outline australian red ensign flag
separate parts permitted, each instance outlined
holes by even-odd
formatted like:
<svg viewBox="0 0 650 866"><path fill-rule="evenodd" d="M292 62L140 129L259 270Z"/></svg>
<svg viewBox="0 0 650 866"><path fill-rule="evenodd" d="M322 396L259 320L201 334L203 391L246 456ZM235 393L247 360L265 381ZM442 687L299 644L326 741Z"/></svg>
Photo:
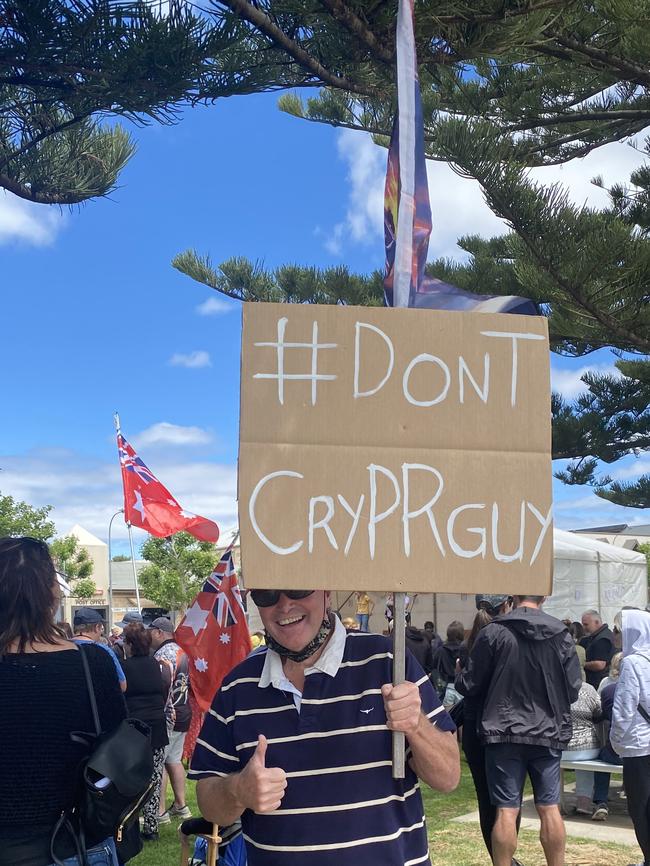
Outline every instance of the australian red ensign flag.
<svg viewBox="0 0 650 866"><path fill-rule="evenodd" d="M184 530L202 541L216 543L219 537L219 529L216 523L208 519L185 510L149 469L120 432L117 439L124 493L124 504L125 520L132 525L143 529L155 536L165 537Z"/></svg>
<svg viewBox="0 0 650 866"><path fill-rule="evenodd" d="M247 656L251 649L249 632L232 556L232 546L223 555L182 619L175 632L176 641L185 651L191 660L190 679L194 695L202 711L207 712L225 675L237 664Z"/></svg>

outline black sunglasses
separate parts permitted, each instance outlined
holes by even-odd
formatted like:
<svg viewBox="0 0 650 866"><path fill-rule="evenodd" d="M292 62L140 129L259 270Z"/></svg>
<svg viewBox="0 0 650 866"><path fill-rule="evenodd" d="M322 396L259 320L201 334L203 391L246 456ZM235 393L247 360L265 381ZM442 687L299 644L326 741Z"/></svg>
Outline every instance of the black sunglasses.
<svg viewBox="0 0 650 866"><path fill-rule="evenodd" d="M260 589L253 589L250 593L252 599L257 606L262 608L274 606L279 600L281 594L292 600L298 600L303 599L313 594L314 590L282 590Z"/></svg>

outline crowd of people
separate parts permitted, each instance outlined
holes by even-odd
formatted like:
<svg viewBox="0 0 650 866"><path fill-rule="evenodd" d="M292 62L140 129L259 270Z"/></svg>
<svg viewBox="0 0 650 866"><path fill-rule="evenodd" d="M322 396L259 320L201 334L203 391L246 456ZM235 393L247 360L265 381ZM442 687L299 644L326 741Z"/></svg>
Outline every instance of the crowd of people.
<svg viewBox="0 0 650 866"><path fill-rule="evenodd" d="M548 866L564 866L565 830L559 808L561 760L621 763L628 808L646 866L650 866L650 612L624 609L610 629L595 610L585 611L580 622L561 622L543 612L543 596L477 595L477 614L468 636L461 622L451 622L442 641L429 621L420 629L405 623L408 648L405 681L392 686L392 640L368 630L374 604L367 592L356 592L354 619L341 623L325 590L249 590L264 625L251 654L225 677L204 720L193 714L188 658L175 641L172 620L161 616L145 627L140 614L130 613L105 636L106 624L95 608L77 608L71 630L53 620L58 601L56 574L46 544L30 538L0 538L0 754L4 783L0 788L0 866L120 866L158 838L160 825L178 820L182 834L208 833L215 822L223 839L219 857L230 866L344 866L348 863L423 864L431 863L420 783L444 793L455 789L460 776L459 739L475 786L483 838L493 866L515 866L524 783L529 777L541 827L540 838ZM153 772L146 800L119 837L86 833L86 862L63 832L53 841L52 828L75 800L84 751L76 732L94 729L81 655L89 665L102 731L112 731L127 717L143 722L150 733ZM594 820L608 819L609 773L576 772L576 811ZM182 759L191 755L188 774L196 783L201 817L192 818L186 802L186 771ZM403 772L394 774L392 732L404 733L407 749Z"/></svg>

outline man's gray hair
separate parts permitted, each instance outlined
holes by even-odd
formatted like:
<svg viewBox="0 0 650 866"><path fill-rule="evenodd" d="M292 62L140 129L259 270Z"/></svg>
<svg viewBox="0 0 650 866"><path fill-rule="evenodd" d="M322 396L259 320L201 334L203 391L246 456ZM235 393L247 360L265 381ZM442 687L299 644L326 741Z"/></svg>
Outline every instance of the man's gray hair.
<svg viewBox="0 0 650 866"><path fill-rule="evenodd" d="M598 619L602 621L601 615L600 615L599 611L598 611L594 609L589 609L585 611L584 610L583 616L587 615Z"/></svg>

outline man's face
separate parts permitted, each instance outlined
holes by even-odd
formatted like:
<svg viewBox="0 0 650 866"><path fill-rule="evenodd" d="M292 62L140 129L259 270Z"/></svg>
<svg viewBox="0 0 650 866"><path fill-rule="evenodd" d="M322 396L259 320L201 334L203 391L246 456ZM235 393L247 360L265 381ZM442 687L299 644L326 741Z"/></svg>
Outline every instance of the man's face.
<svg viewBox="0 0 650 866"><path fill-rule="evenodd" d="M89 632L87 636L96 642L103 636L104 631L104 627L102 623L96 623Z"/></svg>
<svg viewBox="0 0 650 866"><path fill-rule="evenodd" d="M600 627L601 623L600 619L590 614L584 614L582 617L582 625L586 634L592 634Z"/></svg>
<svg viewBox="0 0 650 866"><path fill-rule="evenodd" d="M158 649L164 640L165 636L161 629L156 628L149 629L151 636L151 644L154 651Z"/></svg>
<svg viewBox="0 0 650 866"><path fill-rule="evenodd" d="M330 596L329 592L321 591L315 591L310 595L302 599L292 600L281 594L277 603L271 607L258 609L266 631L280 644L290 650L296 652L301 650L312 641L318 632L325 615Z"/></svg>

